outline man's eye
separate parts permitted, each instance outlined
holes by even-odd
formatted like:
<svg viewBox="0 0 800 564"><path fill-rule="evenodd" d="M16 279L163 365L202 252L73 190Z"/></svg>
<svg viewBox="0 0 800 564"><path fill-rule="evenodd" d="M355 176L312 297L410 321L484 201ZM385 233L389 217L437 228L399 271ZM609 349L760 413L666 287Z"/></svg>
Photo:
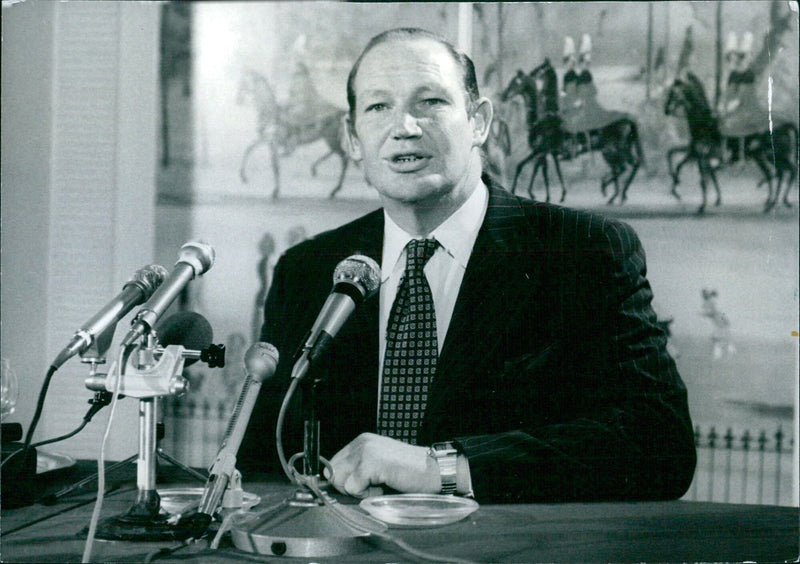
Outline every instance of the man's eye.
<svg viewBox="0 0 800 564"><path fill-rule="evenodd" d="M444 104L446 104L446 101L444 99L433 97L429 98L427 98L422 100L422 104L426 106L436 106Z"/></svg>
<svg viewBox="0 0 800 564"><path fill-rule="evenodd" d="M374 112L372 111L378 112L386 110L388 106L384 103L372 103L374 104L370 104L365 108L365 112Z"/></svg>

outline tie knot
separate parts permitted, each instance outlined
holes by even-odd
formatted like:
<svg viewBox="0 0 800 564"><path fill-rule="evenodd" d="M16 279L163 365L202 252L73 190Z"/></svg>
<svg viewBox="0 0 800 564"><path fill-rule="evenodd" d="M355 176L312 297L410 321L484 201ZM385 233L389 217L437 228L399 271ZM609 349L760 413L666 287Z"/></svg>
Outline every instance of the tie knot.
<svg viewBox="0 0 800 564"><path fill-rule="evenodd" d="M422 270L428 261L433 255L439 245L438 241L434 239L411 239L406 247L407 255L407 270Z"/></svg>

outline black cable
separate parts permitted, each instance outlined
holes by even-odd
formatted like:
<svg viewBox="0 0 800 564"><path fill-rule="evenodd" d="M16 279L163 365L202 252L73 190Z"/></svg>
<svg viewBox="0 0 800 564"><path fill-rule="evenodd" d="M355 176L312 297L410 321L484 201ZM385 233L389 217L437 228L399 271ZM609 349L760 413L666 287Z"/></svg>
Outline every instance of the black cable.
<svg viewBox="0 0 800 564"><path fill-rule="evenodd" d="M54 438L41 441L37 443L33 443L29 448L37 448L49 444L62 441L72 437L84 429L89 422L89 420L85 419L77 428L70 432L64 435Z"/></svg>
<svg viewBox="0 0 800 564"><path fill-rule="evenodd" d="M97 497L92 497L91 499L80 501L63 509L22 524L10 529L3 529L0 533L1 538L57 516L94 502ZM116 485L109 488L106 493L107 496L128 492L137 489L130 487L122 488L122 485Z"/></svg>
<svg viewBox="0 0 800 564"><path fill-rule="evenodd" d="M172 555L178 551L187 547L193 543L194 539L188 539L174 546L157 549L147 554L143 563L150 563L159 558Z"/></svg>
<svg viewBox="0 0 800 564"><path fill-rule="evenodd" d="M18 452L23 452L22 461L26 459L31 445L33 434L40 418L46 396L52 377L58 368L51 365L48 370L41 388L37 402L36 409L32 420L25 438L24 446L20 450L13 453L0 463L0 468Z"/></svg>
<svg viewBox="0 0 800 564"><path fill-rule="evenodd" d="M23 451L23 460L27 456L35 429L40 419L50 382L57 369L57 367L51 365L48 370L41 388L34 415L26 435Z"/></svg>
<svg viewBox="0 0 800 564"><path fill-rule="evenodd" d="M154 551L146 556L143 562L150 563L165 557L169 556L169 562L189 561L196 562L225 562L229 561L234 562L254 562L263 564L270 561L265 555L240 551L232 552L223 552L209 548L197 550L190 552L179 553L177 549L184 549L187 545L181 545L177 547L170 547Z"/></svg>
<svg viewBox="0 0 800 564"><path fill-rule="evenodd" d="M81 424L74 430L62 436L34 443L30 448L34 448L68 439L80 432L92 419L101 409L109 404L112 398L112 393L107 391L100 391L95 393L94 397L87 402L92 405L84 416Z"/></svg>
<svg viewBox="0 0 800 564"><path fill-rule="evenodd" d="M83 422L74 430L64 435L31 444L26 448L30 449L65 440L74 436L78 433L83 430L97 412L110 403L111 393L106 391L96 392L95 395L88 403L92 404L83 418ZM19 449L9 454L5 460L3 460L1 466L19 453L24 451L26 447L24 446ZM40 413L33 417L32 428L37 424Z"/></svg>

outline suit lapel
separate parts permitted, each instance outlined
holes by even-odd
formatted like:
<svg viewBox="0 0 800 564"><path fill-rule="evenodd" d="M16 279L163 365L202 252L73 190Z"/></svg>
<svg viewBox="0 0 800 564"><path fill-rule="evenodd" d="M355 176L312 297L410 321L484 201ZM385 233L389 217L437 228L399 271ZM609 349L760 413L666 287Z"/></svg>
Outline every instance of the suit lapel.
<svg viewBox="0 0 800 564"><path fill-rule="evenodd" d="M438 391L449 389L468 376L465 372L479 360L498 354L497 347L502 344L504 327L515 315L513 304L519 303L523 295L529 300L539 280L538 264L531 265L530 255L540 244L525 217L525 212L517 199L499 188L490 188L490 197L486 215L466 270L446 339L437 366L437 377L432 396Z"/></svg>
<svg viewBox="0 0 800 564"><path fill-rule="evenodd" d="M542 245L526 219L525 212L518 199L499 188L490 188L488 208L469 261L437 367L437 377L430 394L426 419L435 420L447 410L448 394L478 375L480 359L489 359L503 352L496 349L502 345L505 326L515 315L514 304L535 292L539 278L538 264L530 260L530 254ZM364 390L372 405L366 407L372 414L376 411L379 351L379 297L377 293L362 305L344 328L341 337L351 350L362 350L362 358L350 360L361 368L351 373L359 379L349 383ZM380 263L383 243L383 210L378 210L359 226L354 237L345 242L351 253L365 254Z"/></svg>
<svg viewBox="0 0 800 564"><path fill-rule="evenodd" d="M480 230L468 264L439 361L440 368L464 351L464 334L476 331L472 324L475 319L491 320L510 303L514 303L515 294L521 292L530 295L539 273L529 271L530 260L521 261L520 256L529 257L531 252L536 250L539 240L530 228L519 200L500 188L491 187L486 215ZM352 253L366 254L380 264L383 243L384 219L382 210L378 210L366 218L349 245ZM363 338L377 338L379 319L379 301L377 293L357 311L356 322L347 324ZM485 343L498 342L490 338L501 328L487 321ZM483 316L479 312L494 314ZM474 351L469 355L474 358Z"/></svg>

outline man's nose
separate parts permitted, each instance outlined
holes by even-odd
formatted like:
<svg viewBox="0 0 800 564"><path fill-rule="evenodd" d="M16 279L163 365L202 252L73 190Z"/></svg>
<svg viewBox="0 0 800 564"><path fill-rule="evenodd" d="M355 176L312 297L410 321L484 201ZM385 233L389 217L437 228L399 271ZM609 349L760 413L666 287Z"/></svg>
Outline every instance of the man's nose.
<svg viewBox="0 0 800 564"><path fill-rule="evenodd" d="M393 124L393 136L396 138L402 138L415 137L421 135L421 130L417 118L408 111L402 110L398 111Z"/></svg>

